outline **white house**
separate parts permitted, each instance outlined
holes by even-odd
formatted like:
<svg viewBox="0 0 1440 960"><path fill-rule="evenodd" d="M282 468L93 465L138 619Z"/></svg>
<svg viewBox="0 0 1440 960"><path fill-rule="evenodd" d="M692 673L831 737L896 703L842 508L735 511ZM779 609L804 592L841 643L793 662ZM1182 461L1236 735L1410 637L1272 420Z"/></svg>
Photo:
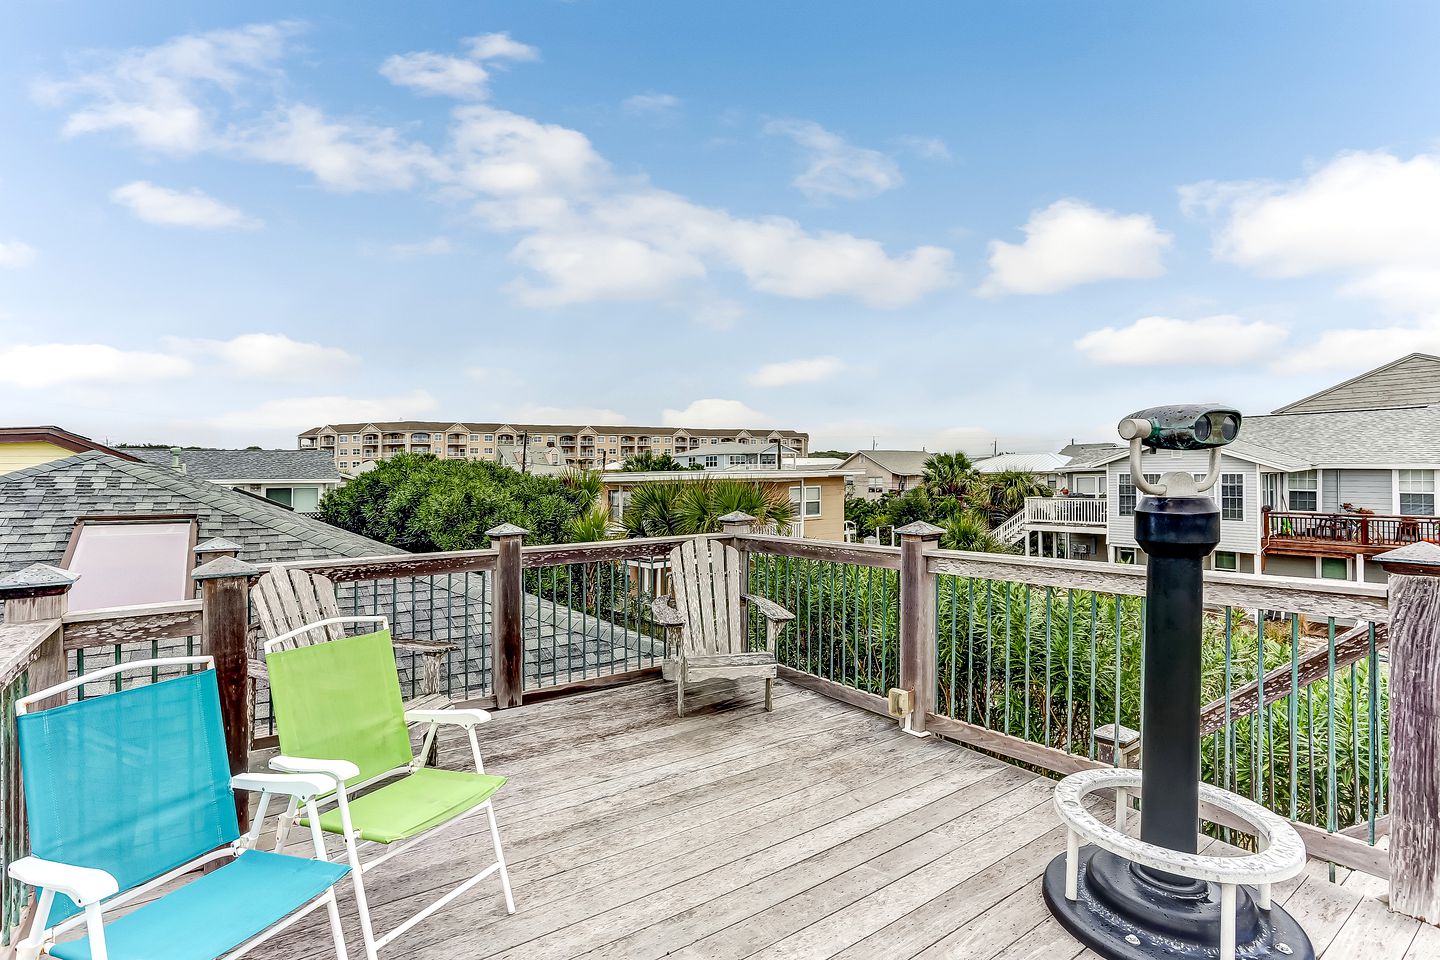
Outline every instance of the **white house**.
<svg viewBox="0 0 1440 960"><path fill-rule="evenodd" d="M697 467L708 470L777 470L777 456L780 468L794 465L800 452L793 447L777 443L761 445L749 443L724 442L709 445L704 448L673 454L674 459L687 469Z"/></svg>

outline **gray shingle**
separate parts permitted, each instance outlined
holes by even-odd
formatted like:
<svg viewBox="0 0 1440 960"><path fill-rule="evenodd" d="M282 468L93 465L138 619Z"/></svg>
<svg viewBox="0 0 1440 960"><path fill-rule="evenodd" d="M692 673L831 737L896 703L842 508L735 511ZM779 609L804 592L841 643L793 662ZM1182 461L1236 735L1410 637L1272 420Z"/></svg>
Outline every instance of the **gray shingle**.
<svg viewBox="0 0 1440 960"><path fill-rule="evenodd" d="M301 480L326 480L338 483L341 479L330 452L319 450L277 449L254 450L216 449L182 449L179 456L188 476L198 479L222 481ZM119 447L121 451L154 465L170 468L172 463L172 451L165 448Z"/></svg>

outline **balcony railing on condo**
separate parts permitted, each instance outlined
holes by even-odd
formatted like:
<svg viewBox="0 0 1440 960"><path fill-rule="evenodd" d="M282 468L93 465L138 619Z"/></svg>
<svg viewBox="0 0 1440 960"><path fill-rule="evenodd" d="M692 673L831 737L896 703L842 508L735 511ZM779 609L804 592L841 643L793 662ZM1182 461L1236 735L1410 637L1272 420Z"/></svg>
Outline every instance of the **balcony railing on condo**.
<svg viewBox="0 0 1440 960"><path fill-rule="evenodd" d="M883 716L890 687L914 692L917 728L1054 774L1111 765L1103 726L1139 727L1146 571L1143 566L947 551L929 533L906 533L899 548L802 540L754 533L734 524L718 535L738 549L752 589L796 614L776 650L783 679ZM1391 744L1392 710L1412 709L1403 728L1431 737L1432 712L1391 699L1383 651L1394 642L1384 585L1206 572L1206 705L1202 714L1203 778L1265 805L1295 823L1311 856L1399 883L1440 870L1440 862L1391 873L1396 850L1377 847L1401 791L1431 788L1389 776L1392 757L1415 744ZM439 688L458 703L492 709L658 676L667 645L650 606L655 593L669 591L667 559L680 537L523 547L517 535L503 535L486 550L298 561L283 565L329 577L344 614L388 616L397 638L450 643ZM226 558L195 569L200 600L74 613L36 601L34 588L0 586L8 620L0 625L0 709L29 689L99 663L202 651L215 655L234 762L243 763L248 749L273 745L268 686L251 681L247 592L259 569ZM0 862L25 854L17 803L0 803ZM14 723L0 710L0 784L14 783ZM411 654L400 654L403 694L413 696L424 669ZM0 929L14 922L18 890L5 889ZM764 625L750 623L755 648L764 643ZM1409 608L1416 623L1438 614ZM1412 797L1419 810L1440 796Z"/></svg>
<svg viewBox="0 0 1440 960"><path fill-rule="evenodd" d="M1063 497L1027 497L1025 501L1025 517L1027 524L1067 527L1104 528L1107 522L1107 500L1103 498Z"/></svg>
<svg viewBox="0 0 1440 960"><path fill-rule="evenodd" d="M1344 552L1374 554L1421 541L1440 543L1440 517L1348 513L1330 513L1270 510L1265 513L1265 548L1267 552L1313 554Z"/></svg>

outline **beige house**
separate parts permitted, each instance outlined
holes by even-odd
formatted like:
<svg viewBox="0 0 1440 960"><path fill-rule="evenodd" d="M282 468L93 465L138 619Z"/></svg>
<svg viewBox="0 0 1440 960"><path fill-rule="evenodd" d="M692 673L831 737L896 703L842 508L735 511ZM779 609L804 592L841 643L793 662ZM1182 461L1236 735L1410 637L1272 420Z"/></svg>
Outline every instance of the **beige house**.
<svg viewBox="0 0 1440 960"><path fill-rule="evenodd" d="M724 477L756 482L786 490L796 513L789 534L797 538L842 541L846 538L844 511L847 481L858 478L853 472L830 470L762 470L753 468L741 471L615 472L604 474L605 499L613 522L622 522L631 491L643 484L677 480L691 482L718 477Z"/></svg>
<svg viewBox="0 0 1440 960"><path fill-rule="evenodd" d="M536 424L493 422L391 421L383 422L329 424L304 431L297 437L299 449L318 449L333 454L337 470L352 474L366 462L385 459L400 453L421 453L449 459L502 460L515 448L523 451L508 458L534 462L537 450L547 452L546 462L601 470L606 463L645 453L674 455L724 444L740 444L759 448L781 442L804 456L809 448L809 434L792 430Z"/></svg>
<svg viewBox="0 0 1440 960"><path fill-rule="evenodd" d="M851 495L876 500L889 493L901 493L919 486L923 478L925 462L934 454L926 451L892 450L870 450L855 453L841 464L840 469L859 473Z"/></svg>

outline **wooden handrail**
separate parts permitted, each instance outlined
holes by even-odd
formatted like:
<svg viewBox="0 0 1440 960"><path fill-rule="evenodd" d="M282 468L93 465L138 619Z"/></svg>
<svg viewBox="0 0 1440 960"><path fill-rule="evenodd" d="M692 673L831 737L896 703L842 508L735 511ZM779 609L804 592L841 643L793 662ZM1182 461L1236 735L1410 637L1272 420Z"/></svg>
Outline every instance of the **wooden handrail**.
<svg viewBox="0 0 1440 960"><path fill-rule="evenodd" d="M64 650L70 651L117 644L157 641L198 637L202 634L202 600L192 600L67 612L62 617L64 628Z"/></svg>
<svg viewBox="0 0 1440 960"><path fill-rule="evenodd" d="M0 623L0 687L6 687L15 682L36 660L45 645L62 627L59 619L28 622Z"/></svg>
<svg viewBox="0 0 1440 960"><path fill-rule="evenodd" d="M772 555L898 570L900 566L900 548L867 544L842 543L831 541L808 540L758 534L747 534L740 537L751 552Z"/></svg>

